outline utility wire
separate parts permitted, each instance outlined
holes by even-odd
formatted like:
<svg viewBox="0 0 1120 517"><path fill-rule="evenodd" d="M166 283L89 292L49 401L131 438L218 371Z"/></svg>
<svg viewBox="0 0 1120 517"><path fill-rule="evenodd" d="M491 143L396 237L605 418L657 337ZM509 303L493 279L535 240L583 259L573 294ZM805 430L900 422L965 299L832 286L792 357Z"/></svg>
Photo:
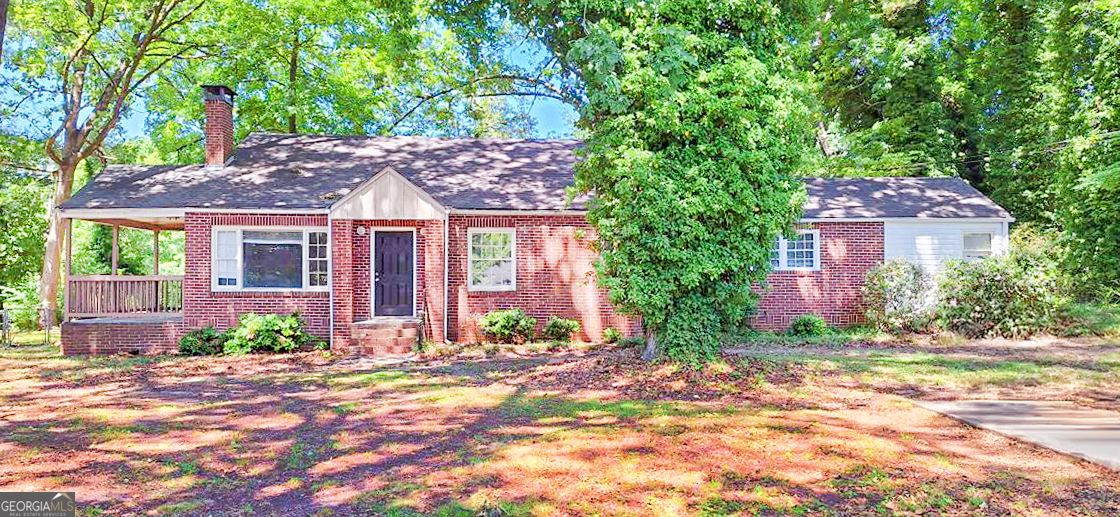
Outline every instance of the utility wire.
<svg viewBox="0 0 1120 517"><path fill-rule="evenodd" d="M867 170L880 171L898 170L909 171L924 169L939 165L969 165L989 161L993 156L1015 150L1017 148L1004 148L984 154L973 155L956 160L921 162L903 165L868 167ZM1031 155L1062 150L1070 147L1072 143L1088 138L1094 139L1089 143L1090 147L1120 139L1120 130L1116 130L1089 137L1077 137L1037 146L1033 149L1029 148L1021 154Z"/></svg>

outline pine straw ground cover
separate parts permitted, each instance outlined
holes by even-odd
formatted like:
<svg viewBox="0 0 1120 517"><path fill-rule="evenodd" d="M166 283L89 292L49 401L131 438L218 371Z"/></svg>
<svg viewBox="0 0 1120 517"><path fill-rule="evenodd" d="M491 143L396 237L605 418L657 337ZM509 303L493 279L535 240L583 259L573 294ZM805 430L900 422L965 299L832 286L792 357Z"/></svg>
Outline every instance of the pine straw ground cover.
<svg viewBox="0 0 1120 517"><path fill-rule="evenodd" d="M1096 346L1091 360L1056 366L1039 357L931 360L910 369L880 367L904 352L872 344L863 349L821 349L836 357L805 359L805 350L747 349L701 371L639 362L634 349L610 349L549 356L454 359L390 366L314 353L273 356L186 358L29 359L29 354L0 350L0 371L0 490L75 490L84 515L697 515L1120 515L1120 476L1104 468L967 427L918 408L895 393L912 384L937 381L962 394L994 382L1002 388L1058 382L1025 366L985 378L984 369L1003 371L1002 362L1031 362L1044 370L1069 367L1077 379L1099 378L1114 384L1119 372L1112 352ZM914 353L938 356L941 349L933 345ZM954 371L953 360L975 361Z"/></svg>

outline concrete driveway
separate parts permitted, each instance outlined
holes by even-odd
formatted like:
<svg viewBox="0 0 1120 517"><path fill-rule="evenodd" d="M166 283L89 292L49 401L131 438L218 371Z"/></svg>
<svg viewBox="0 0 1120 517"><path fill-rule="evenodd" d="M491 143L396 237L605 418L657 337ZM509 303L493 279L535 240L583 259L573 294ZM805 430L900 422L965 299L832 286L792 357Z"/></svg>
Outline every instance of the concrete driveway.
<svg viewBox="0 0 1120 517"><path fill-rule="evenodd" d="M913 401L919 406L981 428L1103 465L1115 470L1120 470L1120 413L1096 409L1080 407L1070 402L1036 401L966 400L962 401Z"/></svg>

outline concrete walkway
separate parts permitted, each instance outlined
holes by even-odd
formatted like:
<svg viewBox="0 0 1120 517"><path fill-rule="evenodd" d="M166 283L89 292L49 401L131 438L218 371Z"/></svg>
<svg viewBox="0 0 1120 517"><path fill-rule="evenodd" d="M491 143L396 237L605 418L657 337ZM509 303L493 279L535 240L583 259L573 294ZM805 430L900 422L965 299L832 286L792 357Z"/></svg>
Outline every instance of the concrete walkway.
<svg viewBox="0 0 1120 517"><path fill-rule="evenodd" d="M1115 470L1120 470L1120 413L1081 407L1069 402L973 400L969 401L914 401L916 405L962 421L981 428L1103 465Z"/></svg>

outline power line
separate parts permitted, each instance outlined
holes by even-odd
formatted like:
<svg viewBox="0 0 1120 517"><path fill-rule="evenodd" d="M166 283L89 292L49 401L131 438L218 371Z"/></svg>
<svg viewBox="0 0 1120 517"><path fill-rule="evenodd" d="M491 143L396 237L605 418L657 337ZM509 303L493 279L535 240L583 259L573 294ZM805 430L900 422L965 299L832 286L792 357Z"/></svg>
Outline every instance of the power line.
<svg viewBox="0 0 1120 517"><path fill-rule="evenodd" d="M904 170L908 171L924 169L939 165L969 165L989 161L993 156L1019 149L1010 147L983 154L973 155L954 160L921 162L903 165L869 167L868 170L882 171L895 170ZM1070 144L1089 138L1093 139L1088 146L1092 146L1120 139L1120 130L1116 130L1089 137L1077 137L1041 145L1021 153L1027 155L1058 151L1070 147Z"/></svg>

